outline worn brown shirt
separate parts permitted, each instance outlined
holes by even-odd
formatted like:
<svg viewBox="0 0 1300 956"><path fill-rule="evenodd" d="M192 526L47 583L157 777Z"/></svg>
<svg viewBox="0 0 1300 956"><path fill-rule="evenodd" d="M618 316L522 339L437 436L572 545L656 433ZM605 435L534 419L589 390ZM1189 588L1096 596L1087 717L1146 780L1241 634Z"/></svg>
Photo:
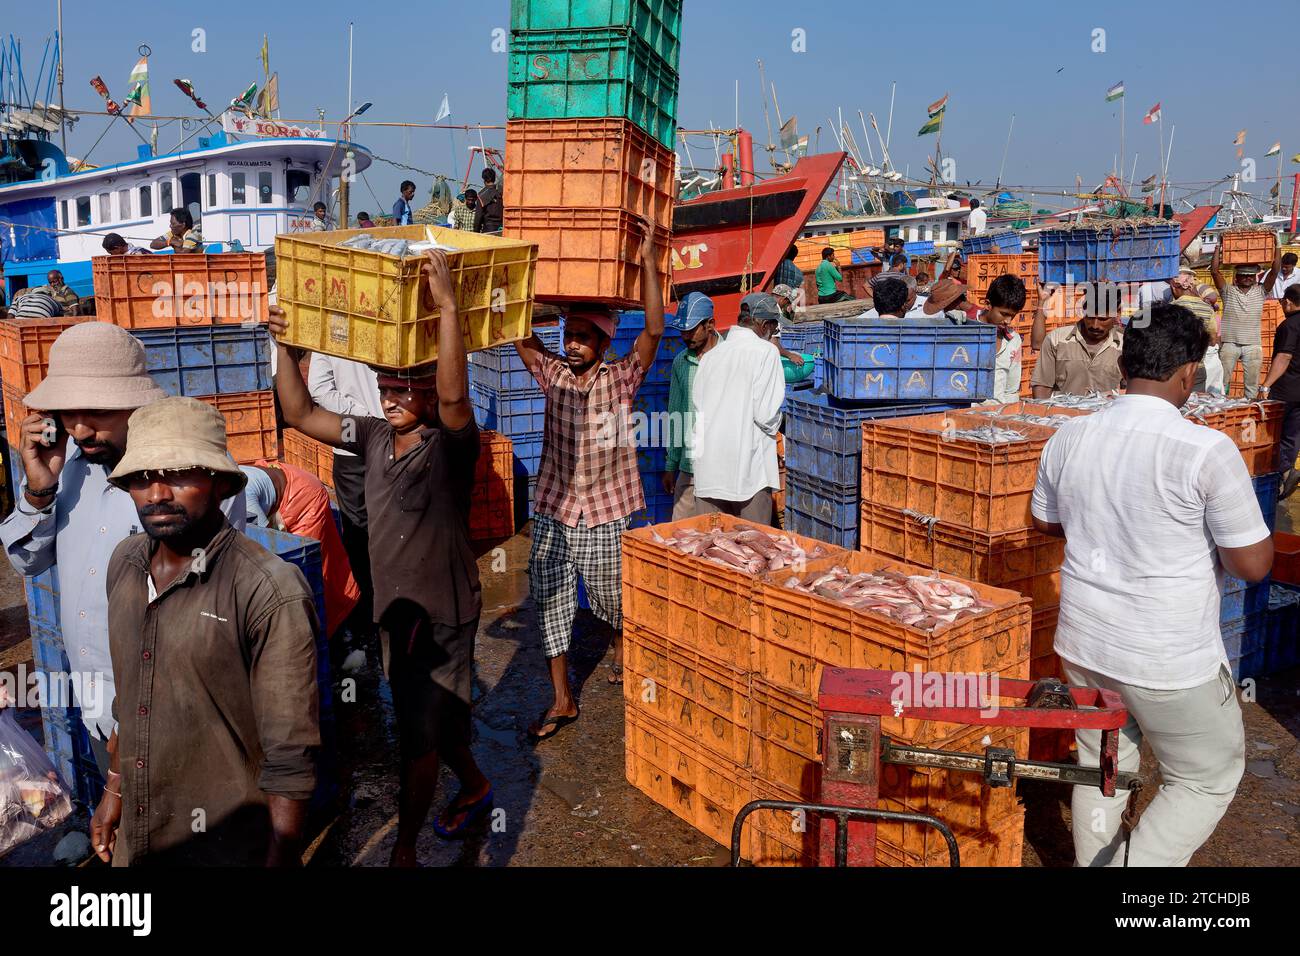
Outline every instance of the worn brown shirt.
<svg viewBox="0 0 1300 956"><path fill-rule="evenodd" d="M469 539L468 518L480 443L479 430L473 421L457 432L437 426L420 430L421 443L398 459L394 454L395 429L384 419L344 415L344 435L351 422L356 440L341 446L365 461L365 491L376 623L382 623L391 608L406 618L421 608L432 624L457 626L477 620L482 607L477 562Z"/></svg>
<svg viewBox="0 0 1300 956"><path fill-rule="evenodd" d="M1122 382L1119 362L1122 352L1123 336L1118 328L1112 330L1108 338L1097 346L1088 346L1080 332L1078 323L1050 331L1044 340L1031 382L1032 386L1048 386L1056 393L1084 395L1094 392L1103 392L1120 389Z"/></svg>
<svg viewBox="0 0 1300 956"><path fill-rule="evenodd" d="M149 601L149 561L157 546L143 533L126 538L114 551L107 577L110 652L115 680L123 809L113 864L262 865L272 836L267 794L307 800L315 787L315 753L320 744L316 654L317 623L311 593L301 572L225 524L205 550L203 570L192 569Z"/></svg>

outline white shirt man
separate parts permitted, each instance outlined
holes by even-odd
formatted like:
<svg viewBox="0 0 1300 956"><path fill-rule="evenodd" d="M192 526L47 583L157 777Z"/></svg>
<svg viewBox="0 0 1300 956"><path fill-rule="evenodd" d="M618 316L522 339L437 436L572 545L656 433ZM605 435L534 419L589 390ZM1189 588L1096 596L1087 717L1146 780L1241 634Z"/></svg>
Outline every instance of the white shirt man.
<svg viewBox="0 0 1300 956"><path fill-rule="evenodd" d="M1270 293L1270 298L1281 300L1287 288L1300 282L1300 269L1297 269L1295 262L1287 262L1294 255L1289 253L1282 259L1281 267Z"/></svg>
<svg viewBox="0 0 1300 956"><path fill-rule="evenodd" d="M981 235L986 231L987 217L985 210L979 207L974 207L970 213L968 219L968 226L970 230L970 234L976 236Z"/></svg>
<svg viewBox="0 0 1300 956"><path fill-rule="evenodd" d="M695 494L700 513L723 512L760 523L770 523L773 517L772 490L780 486L776 444L785 392L784 373L776 346L755 333L755 327L780 321L779 307L770 293L746 296L741 305L741 323L727 332L725 339L702 357L694 382L691 396L697 413L690 451L694 467Z"/></svg>

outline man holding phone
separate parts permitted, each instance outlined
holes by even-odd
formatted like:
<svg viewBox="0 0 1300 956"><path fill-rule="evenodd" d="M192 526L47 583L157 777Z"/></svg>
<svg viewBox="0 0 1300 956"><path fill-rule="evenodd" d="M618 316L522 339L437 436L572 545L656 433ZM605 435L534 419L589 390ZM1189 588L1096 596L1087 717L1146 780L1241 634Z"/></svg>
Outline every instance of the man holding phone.
<svg viewBox="0 0 1300 956"><path fill-rule="evenodd" d="M21 421L21 433L16 437L23 472L14 510L0 525L0 539L14 569L24 576L36 576L55 566L60 570L60 621L73 680L73 690L102 776L109 781L107 744L115 727L111 711L115 690L108 644L106 574L116 544L142 529L130 494L108 484L108 476L126 452L128 419L134 410L167 396L147 373L144 347L129 332L103 322L84 322L66 329L51 346L47 377L22 400L31 413ZM233 525L243 531L245 515L243 495L236 495L222 505Z"/></svg>

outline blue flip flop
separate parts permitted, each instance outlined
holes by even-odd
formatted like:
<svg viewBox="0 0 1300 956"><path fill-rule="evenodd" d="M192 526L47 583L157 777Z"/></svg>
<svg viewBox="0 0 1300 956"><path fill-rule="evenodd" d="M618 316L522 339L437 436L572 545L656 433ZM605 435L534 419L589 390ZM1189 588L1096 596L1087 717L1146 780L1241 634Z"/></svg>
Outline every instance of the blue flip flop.
<svg viewBox="0 0 1300 956"><path fill-rule="evenodd" d="M435 818L433 826L436 835L446 840L455 840L463 838L467 830L490 810L494 801L494 791L490 786L488 792L479 800L466 803L462 802L462 797L459 792L450 805ZM452 829L444 828L439 821L445 817L454 817L463 813L464 817L459 825Z"/></svg>

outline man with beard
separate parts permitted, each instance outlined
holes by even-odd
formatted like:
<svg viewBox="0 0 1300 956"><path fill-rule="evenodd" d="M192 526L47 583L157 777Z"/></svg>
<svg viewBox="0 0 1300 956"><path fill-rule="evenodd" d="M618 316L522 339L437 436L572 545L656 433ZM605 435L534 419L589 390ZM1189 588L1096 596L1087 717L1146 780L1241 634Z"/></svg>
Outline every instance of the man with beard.
<svg viewBox="0 0 1300 956"><path fill-rule="evenodd" d="M111 713L115 690L109 652L105 577L113 550L120 541L141 529L130 495L108 483L108 475L127 450L127 421L134 410L167 396L147 374L144 348L129 332L107 323L85 322L65 330L51 346L47 377L23 400L28 409L39 409L22 420L20 434L10 438L18 443L24 477L15 493L16 507L0 526L0 539L15 570L26 576L36 576L56 566L60 573L60 622L77 698L100 773L109 781L107 744L116 725ZM246 513L241 495L226 502L231 524L243 531Z"/></svg>
<svg viewBox="0 0 1300 956"><path fill-rule="evenodd" d="M92 821L92 844L101 858L117 866L168 865L299 866L307 807L316 781L315 759L320 743L316 653L317 622L312 593L302 573L231 527L220 509L221 501L240 494L246 478L228 452L224 418L216 409L194 398L173 396L137 410L129 419L129 448L107 480L130 495L146 534L134 534L116 546L106 574L111 655L120 694L114 709L121 722L110 743L112 784L106 786Z"/></svg>

